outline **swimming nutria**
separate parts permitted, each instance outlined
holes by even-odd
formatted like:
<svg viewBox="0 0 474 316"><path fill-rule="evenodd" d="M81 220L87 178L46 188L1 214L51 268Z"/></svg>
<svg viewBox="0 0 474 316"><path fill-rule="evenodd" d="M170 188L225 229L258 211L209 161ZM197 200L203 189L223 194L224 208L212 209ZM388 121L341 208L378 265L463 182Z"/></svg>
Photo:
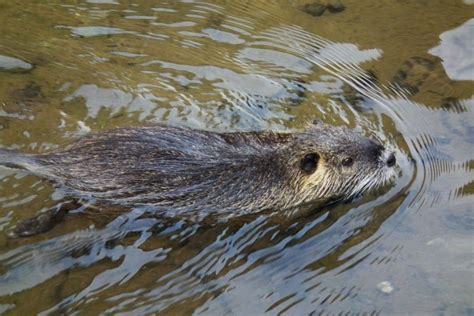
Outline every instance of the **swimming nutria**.
<svg viewBox="0 0 474 316"><path fill-rule="evenodd" d="M379 144L345 128L313 123L301 132L281 133L264 131L250 132L221 133L178 127L165 126L121 128L86 136L64 148L45 155L20 155L5 151L0 151L0 164L28 170L35 174L49 179L60 185L70 195L77 198L93 200L95 204L110 204L130 207L151 206L157 211L171 215L190 216L214 214L224 215L250 213L266 210L288 209L304 203L317 202L354 196L383 183L393 174L392 168L395 163L395 156Z"/></svg>

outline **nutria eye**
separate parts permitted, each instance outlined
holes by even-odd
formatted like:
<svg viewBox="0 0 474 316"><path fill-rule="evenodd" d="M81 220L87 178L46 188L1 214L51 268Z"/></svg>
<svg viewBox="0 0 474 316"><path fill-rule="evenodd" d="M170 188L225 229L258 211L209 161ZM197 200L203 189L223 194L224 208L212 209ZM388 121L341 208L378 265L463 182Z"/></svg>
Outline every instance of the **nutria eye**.
<svg viewBox="0 0 474 316"><path fill-rule="evenodd" d="M342 161L342 165L346 167L348 167L352 166L353 162L353 159L350 157L346 157L348 158L344 158Z"/></svg>
<svg viewBox="0 0 474 316"><path fill-rule="evenodd" d="M309 153L311 154L306 154L301 161L300 166L301 170L306 173L309 174L313 173L317 168L318 163L320 156L316 153Z"/></svg>

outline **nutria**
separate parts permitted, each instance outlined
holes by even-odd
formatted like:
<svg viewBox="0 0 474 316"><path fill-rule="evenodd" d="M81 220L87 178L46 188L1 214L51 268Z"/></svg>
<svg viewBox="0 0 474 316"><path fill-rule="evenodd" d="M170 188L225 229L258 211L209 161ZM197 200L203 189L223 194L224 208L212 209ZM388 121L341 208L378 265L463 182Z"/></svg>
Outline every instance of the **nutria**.
<svg viewBox="0 0 474 316"><path fill-rule="evenodd" d="M68 195L84 200L91 200L98 205L117 205L129 207L149 206L161 213L186 217L216 214L225 216L257 212L264 210L283 210L307 203L349 198L381 184L392 176L396 157L379 144L343 127L335 127L320 123L312 124L298 132L272 132L266 131L221 133L178 127L165 126L121 128L86 136L66 147L43 155L21 155L6 151L0 151L0 164L12 167L25 169L37 175L51 180L62 187ZM33 225L45 225L36 220ZM32 230L43 231L42 226Z"/></svg>

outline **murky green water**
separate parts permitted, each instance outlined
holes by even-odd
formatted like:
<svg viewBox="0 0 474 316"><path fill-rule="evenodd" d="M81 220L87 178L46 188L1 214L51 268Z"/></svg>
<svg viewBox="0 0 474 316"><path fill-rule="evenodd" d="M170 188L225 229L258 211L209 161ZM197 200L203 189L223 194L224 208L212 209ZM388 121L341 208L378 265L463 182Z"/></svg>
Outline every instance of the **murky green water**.
<svg viewBox="0 0 474 316"><path fill-rule="evenodd" d="M209 226L181 221L165 224L159 219L142 219L133 211L111 220L71 214L53 230L31 238L9 239L4 236L16 223L59 203L62 194L48 182L24 172L0 167L0 312L7 315L52 314L92 315L101 314L235 314L239 315L282 314L290 315L358 313L362 314L471 315L474 311L474 243L473 238L474 148L474 57L474 7L469 0L395 1L342 0L343 7L317 6L308 1L145 1L141 0L21 1L0 0L0 146L28 153L43 153L64 145L85 134L121 126L147 125L159 122L216 130L294 129L316 118L331 124L350 126L381 140L397 152L399 177L390 187L350 203L315 210L310 215L281 222L267 215Z"/></svg>

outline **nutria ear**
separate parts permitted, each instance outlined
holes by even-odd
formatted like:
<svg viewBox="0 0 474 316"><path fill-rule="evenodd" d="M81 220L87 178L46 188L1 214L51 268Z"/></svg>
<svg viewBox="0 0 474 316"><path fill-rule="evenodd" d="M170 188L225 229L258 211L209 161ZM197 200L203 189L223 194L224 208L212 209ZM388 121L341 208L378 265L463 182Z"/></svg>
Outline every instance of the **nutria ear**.
<svg viewBox="0 0 474 316"><path fill-rule="evenodd" d="M320 157L319 154L315 153L308 153L301 159L300 163L300 167L303 172L307 174L311 174L315 172L317 168Z"/></svg>

